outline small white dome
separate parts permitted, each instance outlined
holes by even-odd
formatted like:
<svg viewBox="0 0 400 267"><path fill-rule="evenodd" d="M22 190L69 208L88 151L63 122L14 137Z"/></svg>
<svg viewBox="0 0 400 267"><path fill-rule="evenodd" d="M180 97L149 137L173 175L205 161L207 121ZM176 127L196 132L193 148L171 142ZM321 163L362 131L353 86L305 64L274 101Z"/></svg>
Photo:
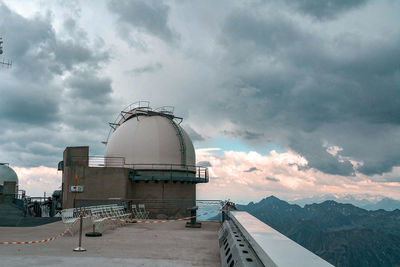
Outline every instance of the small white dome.
<svg viewBox="0 0 400 267"><path fill-rule="evenodd" d="M4 184L4 182L16 182L17 185L18 183L18 177L14 170L7 165L9 164L0 163L0 185L3 186Z"/></svg>
<svg viewBox="0 0 400 267"><path fill-rule="evenodd" d="M107 157L120 157L125 158L125 165L135 165L134 169L170 169L180 169L184 166L195 166L195 152L192 142L187 134L180 125L167 116L161 114L153 113L152 114L138 115L126 120L122 120L116 129L109 137L105 152L107 166Z"/></svg>

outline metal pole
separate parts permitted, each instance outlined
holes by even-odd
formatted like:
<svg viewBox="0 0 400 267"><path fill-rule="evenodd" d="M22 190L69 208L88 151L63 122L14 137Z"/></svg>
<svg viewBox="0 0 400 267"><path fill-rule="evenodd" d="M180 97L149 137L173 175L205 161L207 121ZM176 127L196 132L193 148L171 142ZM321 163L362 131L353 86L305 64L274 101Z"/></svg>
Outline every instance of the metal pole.
<svg viewBox="0 0 400 267"><path fill-rule="evenodd" d="M80 213L79 219L80 221L79 238L79 246L76 248L72 250L75 252L83 252L87 250L81 246L82 242L82 238L83 222L83 213Z"/></svg>

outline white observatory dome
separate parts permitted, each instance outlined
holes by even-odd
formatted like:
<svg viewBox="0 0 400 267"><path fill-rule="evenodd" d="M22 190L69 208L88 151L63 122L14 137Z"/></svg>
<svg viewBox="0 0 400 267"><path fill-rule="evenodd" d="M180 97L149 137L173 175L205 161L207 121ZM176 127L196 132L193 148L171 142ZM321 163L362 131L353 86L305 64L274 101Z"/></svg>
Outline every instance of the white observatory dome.
<svg viewBox="0 0 400 267"><path fill-rule="evenodd" d="M115 125L115 129L110 135L108 139L105 151L106 165L111 166L106 162L112 162L112 157L117 157L124 158L124 163L126 167L132 167L136 169L182 169L183 166L195 166L195 153L193 145L188 135L179 124L173 120L182 119L173 116L171 112L163 112L151 111L151 109L145 109L137 108L126 112Z"/></svg>
<svg viewBox="0 0 400 267"><path fill-rule="evenodd" d="M14 170L7 165L9 164L4 163L0 163L0 186L4 186L4 182L16 182L17 185L18 183L18 177Z"/></svg>

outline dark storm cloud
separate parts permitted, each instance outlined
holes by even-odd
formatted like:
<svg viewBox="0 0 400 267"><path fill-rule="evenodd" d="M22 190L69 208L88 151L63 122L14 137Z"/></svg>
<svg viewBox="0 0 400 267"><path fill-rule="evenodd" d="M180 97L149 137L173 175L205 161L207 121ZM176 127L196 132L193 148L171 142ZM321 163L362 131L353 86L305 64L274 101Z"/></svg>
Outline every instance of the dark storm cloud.
<svg viewBox="0 0 400 267"><path fill-rule="evenodd" d="M72 98L77 99L84 99L88 100L92 102L103 103L110 102L111 98L110 95L112 91L111 84L111 79L107 78L101 78L95 75L95 74L92 70L91 72L87 71L81 72L79 71L74 73L71 77L66 80L66 85L70 90L70 94Z"/></svg>
<svg viewBox="0 0 400 267"><path fill-rule="evenodd" d="M250 169L243 171L246 172L252 172L260 170L259 169L255 167L253 167L249 168Z"/></svg>
<svg viewBox="0 0 400 267"><path fill-rule="evenodd" d="M85 64L91 68L98 67L99 62L107 61L109 57L107 52L99 50L95 52L91 48L87 46L87 40L83 39L74 40L70 39L65 40L57 37L51 23L50 18L37 17L30 19L25 18L15 13L2 3L0 3L0 25L5 38L7 42L7 54L14 62L13 70L14 74L25 79L29 79L40 82L46 80L51 80L55 74L60 74L66 70L71 70L76 64Z"/></svg>
<svg viewBox="0 0 400 267"><path fill-rule="evenodd" d="M105 77L100 78L97 74L101 64L109 60L108 52L98 45L94 50L85 32L79 28L74 20L70 19L64 26L68 34L61 37L53 27L50 13L45 17L37 15L32 18L23 17L16 13L0 2L0 29L6 43L5 49L6 56L13 60L13 68L0 70L0 123L5 130L0 132L0 157L18 166L36 166L43 165L54 167L60 158L64 149L68 145L86 145L92 143L94 138L100 141L104 136L106 131L97 133L101 119L106 121L104 112L110 112L109 105L103 103L110 100L111 86L111 80ZM94 145L91 150L100 151L100 145ZM66 91L65 84L70 86ZM90 110L83 109L90 106Z"/></svg>
<svg viewBox="0 0 400 267"><path fill-rule="evenodd" d="M205 139L204 137L197 132L191 127L189 126L191 125L185 125L184 128L187 133L190 137L192 141L196 142L197 141L204 141Z"/></svg>
<svg viewBox="0 0 400 267"><path fill-rule="evenodd" d="M214 100L213 109L230 117L232 122L250 132L263 133L262 137L270 139L283 147L291 149L302 155L308 160L309 166L330 174L354 175L356 168L349 160L355 160L361 163L357 170L367 175L390 171L393 166L400 165L399 135L400 117L395 114L400 114L400 38L391 38L366 42L356 33L337 34L331 38L310 31L279 10L258 13L253 10L239 9L226 18L220 37L220 43L224 46L227 56L223 61L227 70L221 76L232 77L223 82L221 96ZM344 148L336 155L329 154L324 142ZM244 94L243 88L253 88L250 94Z"/></svg>
<svg viewBox="0 0 400 267"><path fill-rule="evenodd" d="M15 166L31 167L45 165L45 166L54 167L56 163L60 160L64 148L63 146L67 135L57 134L57 127L52 126L40 127L24 127L19 123L13 124L5 121L7 130L0 133L0 158L11 162Z"/></svg>
<svg viewBox="0 0 400 267"><path fill-rule="evenodd" d="M197 166L206 167L212 167L211 163L208 161L199 161L201 162L197 162Z"/></svg>
<svg viewBox="0 0 400 267"><path fill-rule="evenodd" d="M322 20L330 19L334 18L343 13L352 9L354 9L364 5L369 1L367 0L326 0L322 1L318 0L299 0L295 1L285 0L288 4L296 8L303 13L311 16L317 19Z"/></svg>
<svg viewBox="0 0 400 267"><path fill-rule="evenodd" d="M177 37L176 33L173 32L168 25L169 7L161 1L152 0L148 1L143 1L135 0L131 1L127 0L120 1L112 0L108 2L108 9L116 14L120 23L128 26L125 30L129 31L132 28L147 32L147 33L155 36L167 42L173 42ZM129 35L129 33L125 31L125 35Z"/></svg>
<svg viewBox="0 0 400 267"><path fill-rule="evenodd" d="M396 23L377 25L378 30L373 28L366 15L380 22L388 20L381 10L394 4L388 0L380 10L363 7L381 2L363 1L319 1L315 0L287 1L256 1L257 5L237 4L203 5L206 15L200 19L187 12L183 22L180 13L194 10L176 0L169 6L160 1L109 1L107 7L118 20L117 28L122 38L142 42L140 31L170 43L180 38L169 25L171 15L179 15L173 21L178 26L190 27L183 39L182 49L163 47L170 54L162 58L148 51L140 55L132 70L137 86L134 94L120 91L116 95L141 95L139 87L149 83L151 88L144 93L156 99L171 99L193 118L199 119L196 130L184 126L193 140L200 142L222 132L229 137L240 138L247 143L263 145L270 141L283 150L290 149L305 157L309 164L298 169L315 168L326 173L352 176L357 171L369 175L388 172L400 163L400 33ZM67 18L58 24L61 28L53 29L52 15L24 18L0 3L0 29L5 42L5 57L14 60L13 68L0 71L0 124L6 131L0 131L0 156L13 163L22 166L47 164L53 167L66 145L91 145L91 154L102 154L103 147L97 141L104 140L107 132L106 122L111 121L118 110L112 109L112 80L101 75L103 64L111 59L100 37L94 46L85 30L79 27L79 19ZM183 64L188 64L185 75L168 77L158 89L153 89L157 81L153 75L181 73ZM215 133L204 132L200 123L205 123L207 130L216 125ZM123 88L126 82L120 73L114 74ZM343 148L333 155L327 149L332 146ZM152 48L157 49L160 43L151 37ZM76 13L80 13L79 3L73 3ZM229 131L222 129L221 123L227 123ZM344 14L352 14L350 25L345 23L350 19ZM153 62L164 62L160 68ZM372 14L358 14L366 10ZM40 151L47 155L35 156ZM116 47L117 52L126 50ZM105 21L104 27L111 26Z"/></svg>
<svg viewBox="0 0 400 267"><path fill-rule="evenodd" d="M281 49L282 45L285 46L293 45L306 38L295 26L293 22L283 18L283 15L271 13L264 17L262 16L256 16L252 13L248 13L241 10L232 13L226 20L223 29L222 41L225 45L233 47L237 44L231 43L233 40L237 41L244 46L258 48L254 51L246 50L232 58L233 62L244 53L248 53L253 54L261 51L264 52L272 52Z"/></svg>
<svg viewBox="0 0 400 267"><path fill-rule="evenodd" d="M315 168L329 174L350 175L354 175L354 170L353 166L349 160L339 160L338 155L334 156L328 153L321 142L318 142L321 136L310 134L306 134L302 136L290 136L293 138L289 144L290 148L296 151L306 158L308 162L308 166Z"/></svg>
<svg viewBox="0 0 400 267"><path fill-rule="evenodd" d="M30 20L24 18L8 9L4 4L0 3L0 24L3 36L7 43L7 48L6 53L14 62L13 69L12 71L18 75L22 75L26 79L30 79L33 81L39 81L43 79L49 80L52 78L52 74L47 63L53 55L46 53L47 49L53 45L55 40L55 36L52 27L46 19L41 19L37 18Z"/></svg>
<svg viewBox="0 0 400 267"><path fill-rule="evenodd" d="M158 62L156 64L152 65L148 65L141 67L132 69L132 70L126 72L129 74L139 75L145 73L153 73L161 69L162 69L162 64Z"/></svg>
<svg viewBox="0 0 400 267"><path fill-rule="evenodd" d="M265 177L266 180L274 182L279 182L280 180L276 178L270 177Z"/></svg>
<svg viewBox="0 0 400 267"><path fill-rule="evenodd" d="M0 121L7 120L36 125L44 125L56 121L58 118L58 111L59 109L57 101L57 97L53 94L42 94L42 89L34 85L27 88L23 85L15 84L12 85L5 82L1 86L8 85L0 91L2 95L0 99ZM52 88L56 90L58 88Z"/></svg>
<svg viewBox="0 0 400 267"><path fill-rule="evenodd" d="M92 68L98 68L99 63L108 61L109 57L108 52L101 52L97 54L94 54L92 48L86 47L78 43L71 40L66 41L59 41L55 47L55 50L54 50L57 62L65 68L65 69L70 70L72 69L74 65L83 63L88 65Z"/></svg>
<svg viewBox="0 0 400 267"><path fill-rule="evenodd" d="M2 82L0 89L1 96L0 101L0 119L3 125L8 121L12 121L35 125L46 124L53 122L58 118L58 98L57 94L61 94L61 88L53 85L51 81L54 75L53 70L56 65L52 60L52 55L46 53L46 50L54 44L55 40L54 30L46 19L35 18L31 20L26 19L14 13L0 2L0 27L7 43L6 50L7 56L13 60L13 67L5 72L1 72L0 75ZM41 87L41 82L47 85Z"/></svg>
<svg viewBox="0 0 400 267"><path fill-rule="evenodd" d="M81 30L77 24L77 20L71 17L68 17L64 20L63 25L64 29L69 35L70 36L74 37L74 39L85 41L88 41L88 37L86 32L82 29Z"/></svg>
<svg viewBox="0 0 400 267"><path fill-rule="evenodd" d="M224 130L222 133L225 135L230 136L236 138L242 138L248 140L257 140L263 137L264 135L263 133L259 133L253 132L246 130L240 130L232 131Z"/></svg>

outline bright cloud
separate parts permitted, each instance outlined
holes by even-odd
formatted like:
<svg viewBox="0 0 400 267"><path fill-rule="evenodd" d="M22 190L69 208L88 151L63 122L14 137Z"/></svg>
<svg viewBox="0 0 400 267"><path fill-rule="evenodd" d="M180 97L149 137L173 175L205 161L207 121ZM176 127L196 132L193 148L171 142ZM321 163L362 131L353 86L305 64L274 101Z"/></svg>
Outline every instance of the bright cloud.
<svg viewBox="0 0 400 267"><path fill-rule="evenodd" d="M61 177L62 173L55 168L51 168L43 166L28 168L18 167L12 167L17 174L19 179L19 189L25 190L27 195L32 196L42 196L45 191L47 195L51 195L54 190L59 190L61 187Z"/></svg>
<svg viewBox="0 0 400 267"><path fill-rule="evenodd" d="M400 174L400 169L396 168L392 173L375 176L373 180L364 175L357 173L353 176L330 175L309 167L306 159L293 151L281 153L272 150L268 156L255 152L225 151L221 156L217 154L218 148L197 150L197 161L210 162L210 183L198 185L198 199L229 199L240 202L246 202L260 199L270 195L286 198L303 197L319 194L376 194L376 192L389 197L396 198L400 187L400 179L396 179ZM256 170L250 172L247 170Z"/></svg>
<svg viewBox="0 0 400 267"><path fill-rule="evenodd" d="M3 39L4 57L13 61L12 69L0 69L0 126L0 160L17 167L22 186L37 196L60 187L60 175L54 168L61 159L66 146L89 145L91 155L102 155L104 147L101 143L107 137L107 125L123 107L137 100L150 100L153 108L166 105L174 105L176 115L184 118L183 125L197 147L208 148L196 151L201 166L210 166L211 183L199 186L199 197L234 198L243 200L258 199L269 194L280 196L307 196L325 192L368 193L397 197L400 178L400 111L399 98L400 27L392 27L400 24L400 1L323 1L316 7L311 7L303 1L199 1L195 3L171 0L155 1L84 1L0 0L0 35Z"/></svg>
<svg viewBox="0 0 400 267"><path fill-rule="evenodd" d="M306 159L293 151L279 153L273 150L268 154L264 155L253 151L248 152L234 151L223 151L219 148L205 148L196 150L197 161L207 165L210 173L210 182L206 184L198 184L197 189L197 199L230 199L237 202L246 203L250 201L256 201L267 196L272 195L289 199L309 197L314 195L323 194L343 195L348 194L356 195L360 194L381 195L397 199L400 188L400 167L395 167L392 172L370 177L359 173L353 176L330 175L309 167ZM48 196L55 190L60 189L62 173L53 168L43 166L28 168L12 166L19 178L19 188L25 190L29 196L42 196L45 191Z"/></svg>

